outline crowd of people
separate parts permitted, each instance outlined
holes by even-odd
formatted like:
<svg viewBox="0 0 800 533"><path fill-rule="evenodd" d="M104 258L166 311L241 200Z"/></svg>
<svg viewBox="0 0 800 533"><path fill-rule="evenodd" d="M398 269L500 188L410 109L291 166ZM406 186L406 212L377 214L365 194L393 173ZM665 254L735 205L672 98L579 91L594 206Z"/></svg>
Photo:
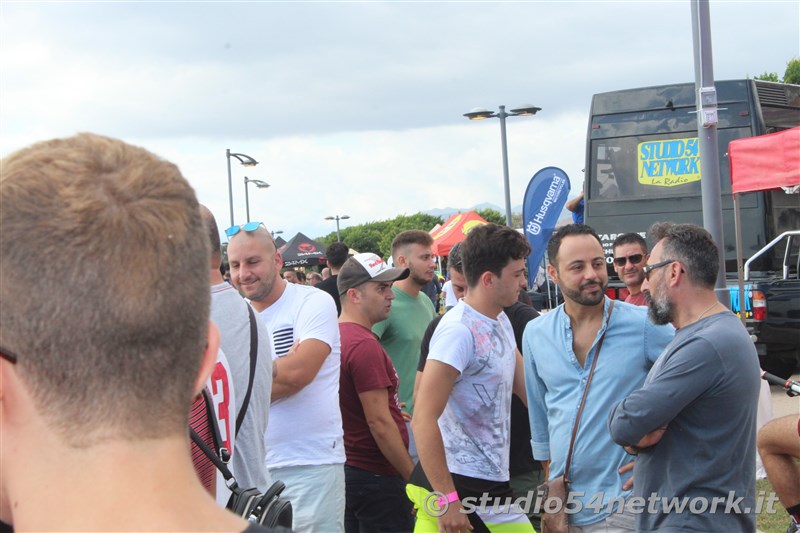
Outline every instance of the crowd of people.
<svg viewBox="0 0 800 533"><path fill-rule="evenodd" d="M223 278L220 230L210 210L200 204L177 167L140 148L110 138L85 134L33 145L4 159L0 179L0 430L0 520L19 531L267 531L225 510L233 487L202 449L211 448L228 466L239 486L266 491L279 480L293 509L292 529L301 532L528 532L554 522L557 512L539 487L562 479L569 495L564 503L570 532L755 531L755 460L757 449L794 526L800 521L800 439L797 416L771 422L756 436L759 371L756 350L737 317L717 301L714 290L719 265L716 245L704 229L688 224L659 223L650 229L650 244L639 234L621 234L613 244L613 267L628 289L625 302L609 299L607 265L602 243L592 228L578 222L557 228L548 243L547 276L559 287L565 302L541 315L530 305L525 260L531 249L519 231L493 224L477 226L448 254L447 302L439 315L425 289L435 276L431 235L425 230L408 230L393 237L391 265L373 253L351 253L343 242L328 246L326 273L286 269L269 229L259 222L227 228L229 280Z"/></svg>

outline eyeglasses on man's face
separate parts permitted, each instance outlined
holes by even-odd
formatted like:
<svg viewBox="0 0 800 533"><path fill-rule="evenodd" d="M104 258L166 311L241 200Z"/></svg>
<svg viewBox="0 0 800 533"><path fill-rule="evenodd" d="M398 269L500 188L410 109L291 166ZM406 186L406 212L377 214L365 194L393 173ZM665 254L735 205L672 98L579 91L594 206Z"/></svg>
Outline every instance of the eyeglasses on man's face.
<svg viewBox="0 0 800 533"><path fill-rule="evenodd" d="M617 267L624 267L628 261L633 265L640 264L644 257L644 255L640 253L641 254L633 254L628 256L615 258L614 262Z"/></svg>
<svg viewBox="0 0 800 533"><path fill-rule="evenodd" d="M649 281L650 273L654 270L666 266L676 261L674 260L666 260L664 261L650 265L646 265L642 270L646 279Z"/></svg>
<svg viewBox="0 0 800 533"><path fill-rule="evenodd" d="M17 355L13 352L7 349L0 346L0 358L5 359L11 363L16 364L18 360Z"/></svg>

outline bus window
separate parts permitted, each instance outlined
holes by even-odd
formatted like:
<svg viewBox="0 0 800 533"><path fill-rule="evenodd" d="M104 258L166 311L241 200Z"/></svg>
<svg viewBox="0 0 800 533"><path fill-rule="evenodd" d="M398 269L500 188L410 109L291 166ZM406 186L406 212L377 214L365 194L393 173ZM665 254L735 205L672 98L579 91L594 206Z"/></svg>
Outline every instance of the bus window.
<svg viewBox="0 0 800 533"><path fill-rule="evenodd" d="M593 140L590 179L590 197L595 200L628 200L694 196L700 195L700 159L698 138L690 132L682 133L630 136L611 139ZM718 131L720 176L729 176L729 165L727 157L727 148L729 141L750 135L750 128L732 128ZM730 179L721 179L722 193L731 194Z"/></svg>

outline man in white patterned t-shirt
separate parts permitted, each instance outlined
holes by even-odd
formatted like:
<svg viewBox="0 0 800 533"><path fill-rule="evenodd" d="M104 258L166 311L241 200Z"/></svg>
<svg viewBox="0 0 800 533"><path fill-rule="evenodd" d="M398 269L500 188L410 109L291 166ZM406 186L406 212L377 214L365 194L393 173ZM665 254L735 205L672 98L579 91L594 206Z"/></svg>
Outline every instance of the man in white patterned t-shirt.
<svg viewBox="0 0 800 533"><path fill-rule="evenodd" d="M272 478L286 483L284 494L293 504L293 530L306 532L336 533L344 530L345 485L344 468L345 457L342 423L338 394L340 361L340 342L336 307L330 295L311 286L288 283L279 276L283 261L270 234L262 224L251 223L243 226L234 226L225 231L230 238L228 249L232 283L251 303L267 326L273 350L273 377L269 424L265 437L267 451L266 462Z"/></svg>
<svg viewBox="0 0 800 533"><path fill-rule="evenodd" d="M530 249L526 239L511 228L492 224L474 227L460 247L468 289L466 296L443 317L433 336L425 369L421 379L412 426L417 438L421 469L416 469L409 482L408 494L418 507L416 531L464 531L468 529L485 530L514 524L514 531L534 531L527 517L517 508L505 509L506 498L513 498L509 480L510 415L512 391L525 401L524 376L521 356L517 350L511 325L503 310L517 301L520 290L526 288L525 261ZM442 494L435 509L431 509L430 491Z"/></svg>

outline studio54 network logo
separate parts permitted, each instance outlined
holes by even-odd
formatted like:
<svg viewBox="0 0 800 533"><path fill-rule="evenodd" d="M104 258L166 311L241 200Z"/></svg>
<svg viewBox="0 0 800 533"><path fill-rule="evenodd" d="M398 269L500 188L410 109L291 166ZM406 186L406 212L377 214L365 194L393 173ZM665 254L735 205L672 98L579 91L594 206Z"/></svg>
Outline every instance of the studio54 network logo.
<svg viewBox="0 0 800 533"><path fill-rule="evenodd" d="M462 508L458 511L465 514L478 513L484 515L514 513L559 513L563 507L565 514L576 514L586 510L596 513L612 514L626 512L631 514L654 513L680 514L687 513L693 514L720 513L725 514L776 513L775 505L779 500L774 492L760 491L756 498L755 507L744 505L744 496L737 496L733 490L726 495L713 497L665 497L652 492L647 498L640 496L630 496L626 498L619 496L607 498L604 492L597 493L586 499L585 493L578 491L569 493L566 500L554 497L546 497L543 492L529 491L526 496L516 497L498 497L483 493L480 497L470 496L459 499ZM435 491L428 494L424 502L425 511L430 515L436 517L443 516L452 504L448 502L444 494Z"/></svg>

